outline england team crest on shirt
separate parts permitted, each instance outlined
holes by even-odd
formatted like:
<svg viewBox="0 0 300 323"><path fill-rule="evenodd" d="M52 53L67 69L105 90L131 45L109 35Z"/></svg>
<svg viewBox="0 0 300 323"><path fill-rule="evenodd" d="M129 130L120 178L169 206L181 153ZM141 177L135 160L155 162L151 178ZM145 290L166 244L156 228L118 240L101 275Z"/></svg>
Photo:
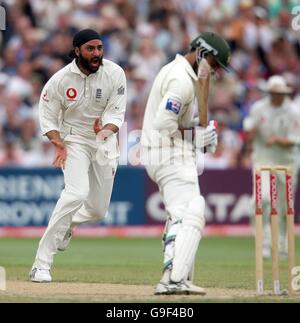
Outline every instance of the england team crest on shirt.
<svg viewBox="0 0 300 323"><path fill-rule="evenodd" d="M177 101L173 99L168 99L166 107L166 110L173 112L176 114L179 114L180 111L182 106L181 102Z"/></svg>
<svg viewBox="0 0 300 323"><path fill-rule="evenodd" d="M96 92L96 101L100 101L102 98L102 89L97 89Z"/></svg>

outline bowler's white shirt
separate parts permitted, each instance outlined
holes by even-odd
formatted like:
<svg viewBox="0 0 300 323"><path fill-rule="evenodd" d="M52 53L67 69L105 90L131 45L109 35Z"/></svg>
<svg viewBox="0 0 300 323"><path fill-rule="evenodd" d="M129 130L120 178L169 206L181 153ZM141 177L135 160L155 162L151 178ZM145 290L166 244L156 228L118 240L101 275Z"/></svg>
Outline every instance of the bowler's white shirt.
<svg viewBox="0 0 300 323"><path fill-rule="evenodd" d="M96 136L93 129L94 122L97 117L101 118L103 126L107 124L114 124L120 129L124 121L126 107L127 89L125 73L121 67L114 63L108 60L103 60L103 64L97 72L88 76L81 72L74 59L74 61L55 74L48 82L45 86L42 92L39 106L40 118L40 122L43 134L47 133L54 130L60 132L62 138L71 142L81 143L96 147Z"/></svg>

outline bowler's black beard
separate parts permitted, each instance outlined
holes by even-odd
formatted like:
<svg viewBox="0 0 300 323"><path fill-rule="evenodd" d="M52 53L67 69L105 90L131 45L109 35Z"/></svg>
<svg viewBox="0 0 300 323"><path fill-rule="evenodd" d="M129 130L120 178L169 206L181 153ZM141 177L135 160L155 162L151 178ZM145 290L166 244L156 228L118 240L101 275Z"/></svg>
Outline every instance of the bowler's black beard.
<svg viewBox="0 0 300 323"><path fill-rule="evenodd" d="M79 66L85 70L91 73L96 73L103 64L103 56L99 57L99 67L96 68L91 66L89 61L82 56L82 54L81 53L79 57L77 57L76 61Z"/></svg>

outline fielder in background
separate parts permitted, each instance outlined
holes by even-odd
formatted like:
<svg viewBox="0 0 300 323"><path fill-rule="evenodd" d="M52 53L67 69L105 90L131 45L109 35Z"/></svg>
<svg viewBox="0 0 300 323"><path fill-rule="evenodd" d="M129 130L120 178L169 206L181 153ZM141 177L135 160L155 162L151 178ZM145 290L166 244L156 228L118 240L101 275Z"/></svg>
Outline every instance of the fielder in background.
<svg viewBox="0 0 300 323"><path fill-rule="evenodd" d="M292 93L289 96L292 101L294 104L298 112L298 117L300 120L300 94L298 90L299 86L298 85L298 79L293 73L287 72L288 73L284 73L283 77L284 77L287 84L292 89ZM298 157L298 173L296 177L296 179L297 181L299 177L300 167L300 149L297 150L299 150ZM297 147L300 148L300 146Z"/></svg>
<svg viewBox="0 0 300 323"><path fill-rule="evenodd" d="M287 85L285 79L280 76L273 76L268 80L267 87L268 96L255 103L251 109L249 115L244 121L244 129L249 140L253 142L253 164L254 170L260 166L269 165L271 166L280 165L293 168L293 184L295 192L297 187L297 162L299 150L298 146L300 143L300 124L298 108L294 104L290 98L293 89ZM262 173L262 193L264 212L264 231L263 254L264 258L271 258L271 234L269 217L270 213L270 180L267 173ZM287 244L286 231L285 178L283 173L278 174L278 211L280 224L279 251L281 258L287 258Z"/></svg>
<svg viewBox="0 0 300 323"><path fill-rule="evenodd" d="M156 288L156 295L173 294L196 294L205 295L204 289L196 286L192 283L192 275L194 263L199 243L202 237L205 224L205 201L200 192L196 162L198 148L214 151L217 145L217 135L215 126L211 122L208 127L204 128L199 127L199 119L194 119L194 104L198 79L198 69L202 61L209 67L208 73L214 73L220 68L227 68L230 60L230 49L226 41L215 33L204 32L192 42L190 52L184 56L178 55L174 61L162 68L155 81L150 94L146 109L142 135L143 161L150 177L159 187L168 215L163 243L164 243L164 271L162 279Z"/></svg>
<svg viewBox="0 0 300 323"><path fill-rule="evenodd" d="M65 187L50 220L49 225L39 245L35 261L30 275L32 282L51 282L50 268L53 262L53 256L59 251L65 250L72 236L72 231L77 225L85 223L96 222L104 219L109 207L119 153L116 135L123 124L126 106L126 80L124 71L116 64L103 58L103 44L99 35L95 30L85 29L76 34L73 41L74 48L70 55L74 58L73 62L54 75L46 85L42 92L39 106L41 127L43 132L55 146L56 152L54 166L62 168L64 173Z"/></svg>

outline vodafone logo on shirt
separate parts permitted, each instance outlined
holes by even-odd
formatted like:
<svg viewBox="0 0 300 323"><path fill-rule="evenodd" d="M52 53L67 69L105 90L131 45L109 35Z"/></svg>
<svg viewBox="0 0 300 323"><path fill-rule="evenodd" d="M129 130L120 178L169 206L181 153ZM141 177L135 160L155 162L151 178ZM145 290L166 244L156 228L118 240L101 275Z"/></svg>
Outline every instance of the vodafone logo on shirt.
<svg viewBox="0 0 300 323"><path fill-rule="evenodd" d="M74 88L69 88L66 93L68 101L75 101L77 98L77 94L78 96L77 90Z"/></svg>

